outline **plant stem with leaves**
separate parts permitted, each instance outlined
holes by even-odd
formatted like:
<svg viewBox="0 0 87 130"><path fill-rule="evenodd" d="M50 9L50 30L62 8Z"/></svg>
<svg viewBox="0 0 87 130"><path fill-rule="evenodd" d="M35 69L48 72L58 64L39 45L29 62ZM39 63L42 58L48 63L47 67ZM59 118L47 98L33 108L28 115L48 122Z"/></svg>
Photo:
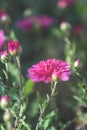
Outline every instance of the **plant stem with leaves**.
<svg viewBox="0 0 87 130"><path fill-rule="evenodd" d="M56 90L57 90L56 86L57 88L57 82L55 82L51 81L51 94L49 95L47 94L46 98L43 103L44 104L39 104L40 114L38 120L38 122L36 126L35 130L39 130L39 127L41 123L44 119L44 114L50 102L51 104L52 110L56 112L58 111L56 111L56 107L55 98L54 98L57 93ZM59 113L55 113L57 114Z"/></svg>

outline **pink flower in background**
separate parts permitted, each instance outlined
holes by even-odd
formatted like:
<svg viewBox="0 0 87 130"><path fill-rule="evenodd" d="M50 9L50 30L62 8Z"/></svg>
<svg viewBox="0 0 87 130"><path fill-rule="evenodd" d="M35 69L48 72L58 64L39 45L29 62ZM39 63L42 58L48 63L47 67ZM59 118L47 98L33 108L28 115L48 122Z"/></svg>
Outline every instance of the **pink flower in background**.
<svg viewBox="0 0 87 130"><path fill-rule="evenodd" d="M76 0L58 0L58 3L57 3L60 8L65 8L72 5L76 4Z"/></svg>
<svg viewBox="0 0 87 130"><path fill-rule="evenodd" d="M22 29L27 31L31 29L36 25L38 24L41 28L46 28L50 26L54 23L54 19L49 16L45 15L40 15L42 16L33 16L25 18L21 20L18 20L15 24L16 26Z"/></svg>
<svg viewBox="0 0 87 130"><path fill-rule="evenodd" d="M4 31L2 30L0 30L0 49L1 49L5 42L5 38Z"/></svg>
<svg viewBox="0 0 87 130"><path fill-rule="evenodd" d="M19 53L21 52L21 48L20 43L16 40L12 41L14 40L12 40L8 42L8 51L10 55L20 54Z"/></svg>
<svg viewBox="0 0 87 130"><path fill-rule="evenodd" d="M49 16L43 15L45 16L38 16L36 17L36 21L42 28L46 28L50 26L54 23L54 19Z"/></svg>
<svg viewBox="0 0 87 130"><path fill-rule="evenodd" d="M81 25L76 25L73 27L73 31L75 35L79 36L83 34L83 29Z"/></svg>
<svg viewBox="0 0 87 130"><path fill-rule="evenodd" d="M65 81L69 80L69 76L71 72L70 71L70 67L68 63L64 61L60 60L53 59L49 59L45 61L41 61L37 64L32 66L32 68L28 69L28 78L30 78L33 80L31 81L38 82L42 82L40 81L47 83L51 82L53 74L55 76L56 76L57 79L62 79L60 80Z"/></svg>
<svg viewBox="0 0 87 130"><path fill-rule="evenodd" d="M21 29L28 31L29 30L33 28L33 22L32 18L24 18L26 19L19 20L14 24Z"/></svg>
<svg viewBox="0 0 87 130"><path fill-rule="evenodd" d="M8 13L4 10L1 10L0 13L0 20L4 20L8 17Z"/></svg>

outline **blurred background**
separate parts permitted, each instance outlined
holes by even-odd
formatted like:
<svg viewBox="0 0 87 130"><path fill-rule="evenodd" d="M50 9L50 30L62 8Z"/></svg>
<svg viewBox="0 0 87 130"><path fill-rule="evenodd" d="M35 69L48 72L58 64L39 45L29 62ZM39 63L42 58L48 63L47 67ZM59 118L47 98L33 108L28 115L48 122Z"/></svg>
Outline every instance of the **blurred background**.
<svg viewBox="0 0 87 130"><path fill-rule="evenodd" d="M40 60L44 60L48 58L54 58L66 60L66 54L65 52L66 44L64 40L64 34L66 30L69 30L69 38L72 44L74 43L76 47L76 51L75 52L71 58L80 59L83 65L82 73L87 77L86 71L87 69L87 59L86 61L87 53L87 0L1 0L0 3L0 11L4 10L5 11L7 12L11 20L10 25L10 29L13 30L23 49L21 57L22 71L25 78L27 79L27 69L33 64L37 64ZM72 106L74 105L74 102L71 96L72 92L70 91L69 86L71 81L68 83L60 83L59 86L58 90L59 92L56 101L59 108L59 116L63 123L65 123L68 121L73 119L76 113L74 111L74 106L72 110ZM43 96L48 92L50 91L49 84L45 85L44 83L37 83L34 88L35 88L34 92L30 95L29 99L30 103L29 108L27 111L28 117L29 115L29 120L32 124L33 126L32 130L34 130L34 126L36 123L36 119L38 116L37 112L38 112L35 95L38 90L42 93ZM75 126L74 123L67 128L67 130L74 130ZM69 99L73 102L71 104L67 103ZM0 29L2 29L2 26L0 26ZM71 78L73 81L72 77Z"/></svg>

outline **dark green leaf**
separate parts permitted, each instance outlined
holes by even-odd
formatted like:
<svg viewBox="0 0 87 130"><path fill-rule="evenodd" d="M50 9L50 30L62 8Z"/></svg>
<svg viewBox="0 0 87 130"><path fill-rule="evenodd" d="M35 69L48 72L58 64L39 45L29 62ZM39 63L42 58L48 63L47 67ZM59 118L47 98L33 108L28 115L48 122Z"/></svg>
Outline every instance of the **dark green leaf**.
<svg viewBox="0 0 87 130"><path fill-rule="evenodd" d="M25 97L29 96L32 92L33 90L34 84L31 80L27 80L23 88L23 91L22 92L24 97Z"/></svg>
<svg viewBox="0 0 87 130"><path fill-rule="evenodd" d="M55 112L53 110L52 112L47 114L44 118L40 124L40 128L42 128L42 130L47 130L47 129L51 123L54 116L55 116Z"/></svg>

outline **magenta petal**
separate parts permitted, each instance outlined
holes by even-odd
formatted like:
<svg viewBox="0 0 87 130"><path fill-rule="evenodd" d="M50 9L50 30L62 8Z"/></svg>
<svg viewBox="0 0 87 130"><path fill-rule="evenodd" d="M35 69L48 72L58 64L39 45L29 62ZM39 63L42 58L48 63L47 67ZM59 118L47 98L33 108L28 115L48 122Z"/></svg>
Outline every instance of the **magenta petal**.
<svg viewBox="0 0 87 130"><path fill-rule="evenodd" d="M51 82L53 74L55 77L56 75L56 79L62 79L60 80L65 81L69 80L69 76L71 73L69 64L67 62L60 60L53 59L49 59L45 61L41 61L37 64L32 66L32 68L28 69L28 72L27 77L32 79L32 81L37 82L42 82L47 83Z"/></svg>

